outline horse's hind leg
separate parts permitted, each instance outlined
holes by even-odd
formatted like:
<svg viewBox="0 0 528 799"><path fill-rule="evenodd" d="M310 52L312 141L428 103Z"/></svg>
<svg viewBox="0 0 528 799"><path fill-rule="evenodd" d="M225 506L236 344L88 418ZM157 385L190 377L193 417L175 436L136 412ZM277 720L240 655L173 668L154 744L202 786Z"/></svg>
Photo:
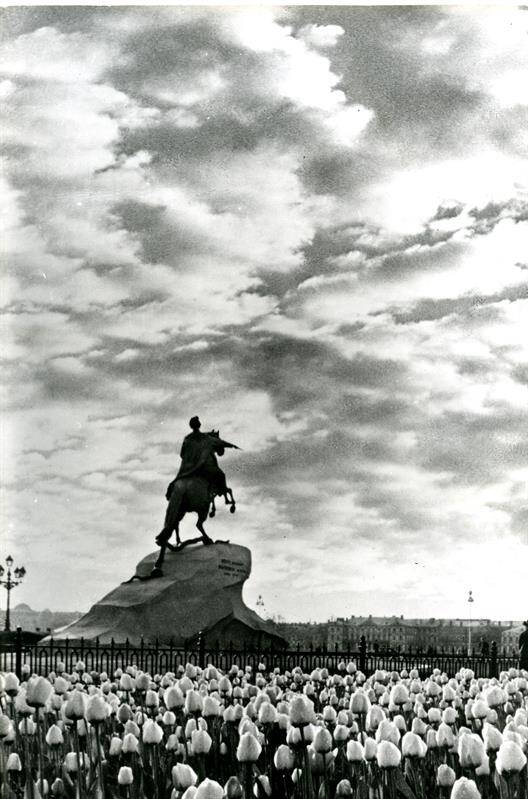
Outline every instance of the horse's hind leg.
<svg viewBox="0 0 528 799"><path fill-rule="evenodd" d="M163 548L167 546L169 540L172 534L172 530L168 527L164 527L159 534L155 537L155 543L159 546Z"/></svg>
<svg viewBox="0 0 528 799"><path fill-rule="evenodd" d="M204 542L204 544L208 545L213 543L213 541L207 534L203 526L203 523L207 517L207 510L205 515L199 514L198 519L196 526L202 535Z"/></svg>
<svg viewBox="0 0 528 799"><path fill-rule="evenodd" d="M151 572L151 577L159 577L163 575L161 570L164 560L166 548L166 544L162 544L160 547L160 551L157 559Z"/></svg>

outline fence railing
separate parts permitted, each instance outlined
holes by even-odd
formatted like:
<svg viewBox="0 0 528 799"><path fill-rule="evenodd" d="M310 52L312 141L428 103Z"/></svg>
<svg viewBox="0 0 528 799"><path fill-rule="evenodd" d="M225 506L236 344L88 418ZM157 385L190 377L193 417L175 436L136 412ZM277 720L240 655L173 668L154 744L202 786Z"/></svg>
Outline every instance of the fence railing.
<svg viewBox="0 0 528 799"><path fill-rule="evenodd" d="M161 674L168 671L176 672L179 667L190 663L204 667L210 664L226 672L234 665L243 668L250 667L253 674L262 670L269 672L277 668L282 672L298 667L308 673L318 668L326 668L331 674L341 671L352 660L359 670L368 676L378 670L397 671L418 669L422 678L437 668L451 676L463 668L471 668L477 677L494 677L504 670L518 667L518 658L499 652L495 643L491 645L488 654L464 654L444 651L425 654L419 651L400 652L391 654L368 651L365 639L361 638L358 650L300 648L289 649L259 648L216 641L213 647L200 638L195 646L187 647L146 643L142 640L139 647L115 642L105 643L67 640L31 643L25 643L19 628L14 641L0 652L0 672L14 671L20 677L24 672L45 675L53 671L63 671L71 673L81 661L86 672L105 672L111 677L117 669L133 665L152 674Z"/></svg>

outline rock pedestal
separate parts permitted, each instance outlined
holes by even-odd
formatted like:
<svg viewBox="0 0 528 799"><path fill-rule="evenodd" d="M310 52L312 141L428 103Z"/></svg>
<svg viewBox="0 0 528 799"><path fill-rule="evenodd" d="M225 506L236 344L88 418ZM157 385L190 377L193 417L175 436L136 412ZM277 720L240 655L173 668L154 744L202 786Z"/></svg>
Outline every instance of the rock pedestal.
<svg viewBox="0 0 528 799"><path fill-rule="evenodd" d="M162 576L144 581L135 580L120 585L100 600L79 620L53 634L54 640L78 640L93 641L97 639L101 643L129 641L131 646L138 646L142 637L145 643L159 642L180 645L193 639L200 633L210 647L217 640L221 643L232 640L234 645L258 643L264 645L273 642L276 647L285 643L275 631L273 624L266 622L244 604L242 597L242 586L251 573L251 552L245 547L227 543L216 543L207 547L200 543L177 552L166 552ZM149 577L159 552L148 554L136 567L136 576L142 578Z"/></svg>

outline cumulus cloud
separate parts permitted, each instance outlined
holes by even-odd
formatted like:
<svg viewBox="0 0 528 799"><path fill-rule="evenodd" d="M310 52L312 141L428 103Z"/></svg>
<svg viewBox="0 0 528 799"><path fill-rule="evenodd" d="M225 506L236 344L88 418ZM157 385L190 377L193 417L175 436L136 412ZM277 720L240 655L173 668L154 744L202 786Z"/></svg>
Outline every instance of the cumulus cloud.
<svg viewBox="0 0 528 799"><path fill-rule="evenodd" d="M151 544L163 517L165 487L177 468L180 442L194 413L244 449L226 456L225 469L239 502L236 518L218 513L210 533L251 546L255 568L247 598L263 593L270 611L298 616L298 595L316 590L321 600L305 614L384 612L426 613L462 615L460 589L467 579L482 598L481 615L516 616L516 576L526 550L525 453L528 175L524 155L526 10L506 9L311 7L250 9L49 7L5 9L0 86L4 107L2 325L6 450L3 468L7 541L32 573L23 596L30 604L86 608L127 574ZM498 538L512 550L499 597L485 598L486 585L497 584ZM65 577L50 592L41 565L51 556ZM371 596L373 575L383 590Z"/></svg>

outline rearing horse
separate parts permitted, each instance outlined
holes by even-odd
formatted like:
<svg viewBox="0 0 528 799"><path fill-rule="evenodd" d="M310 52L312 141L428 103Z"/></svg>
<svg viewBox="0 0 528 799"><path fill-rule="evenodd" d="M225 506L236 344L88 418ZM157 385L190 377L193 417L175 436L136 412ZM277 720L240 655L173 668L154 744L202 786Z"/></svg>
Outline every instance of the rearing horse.
<svg viewBox="0 0 528 799"><path fill-rule="evenodd" d="M207 535L203 525L209 513L212 518L215 514L216 510L214 502L215 496L224 496L225 503L230 505L230 512L235 513L236 505L232 491L227 485L222 471L217 468L216 459L212 456L213 462L208 466L207 461L202 474L198 473L176 479L169 484L166 495L169 502L167 509L163 528L156 538L156 542L160 547L160 552L151 576L160 576L167 547L173 551L200 540L200 538L191 539L182 543L179 534L179 523L187 513L195 512L199 516L196 526L200 532L205 546L213 543L212 539ZM215 450L217 454L222 455L225 450L220 440ZM173 531L176 535L176 546L171 545L169 541ZM211 435L219 439L219 431L212 431Z"/></svg>

